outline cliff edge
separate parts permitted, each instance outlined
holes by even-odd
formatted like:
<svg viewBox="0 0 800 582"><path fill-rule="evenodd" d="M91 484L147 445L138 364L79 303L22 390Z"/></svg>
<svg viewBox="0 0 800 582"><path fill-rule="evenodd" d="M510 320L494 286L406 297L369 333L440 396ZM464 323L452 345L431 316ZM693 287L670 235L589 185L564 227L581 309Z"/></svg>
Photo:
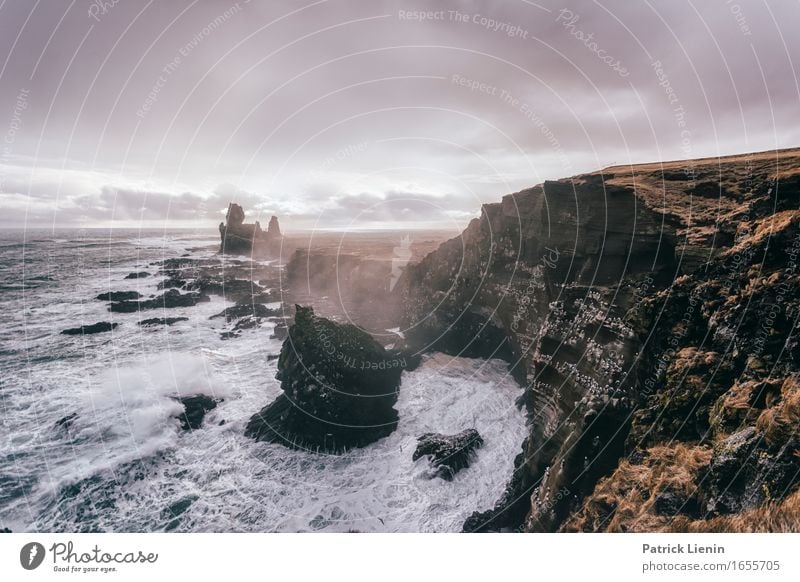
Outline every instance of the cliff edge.
<svg viewBox="0 0 800 582"><path fill-rule="evenodd" d="M797 508L800 456L798 440L800 347L793 335L800 308L796 262L800 239L800 149L716 158L615 167L537 186L485 205L461 236L448 241L406 272L397 287L407 343L416 350L505 359L523 388L531 427L508 488L493 510L469 517L464 531L627 531L786 528L768 519L780 507Z"/></svg>

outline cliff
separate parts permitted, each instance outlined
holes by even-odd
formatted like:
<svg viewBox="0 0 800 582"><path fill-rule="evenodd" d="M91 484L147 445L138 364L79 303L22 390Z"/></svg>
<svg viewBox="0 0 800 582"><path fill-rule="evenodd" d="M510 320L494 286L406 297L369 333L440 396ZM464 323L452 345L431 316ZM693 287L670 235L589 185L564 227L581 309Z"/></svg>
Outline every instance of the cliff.
<svg viewBox="0 0 800 582"><path fill-rule="evenodd" d="M219 224L219 228L221 240L220 247L220 254L251 255L258 257L270 257L279 255L282 236L277 217L271 216L267 231L263 231L258 221L253 224L245 223L245 213L242 207L234 203L230 203L228 209L225 222Z"/></svg>
<svg viewBox="0 0 800 582"><path fill-rule="evenodd" d="M529 412L531 429L506 492L494 510L469 517L464 530L584 531L641 529L699 529L748 511L768 514L770 505L783 503L798 486L797 389L794 382L800 350L791 333L800 308L795 266L800 218L800 149L730 157L615 167L537 186L486 205L460 237L447 242L405 273L398 286L407 341L416 350L437 350L465 356L504 358L525 390L522 402ZM680 471L680 483L658 477ZM647 516L623 514L632 506Z"/></svg>

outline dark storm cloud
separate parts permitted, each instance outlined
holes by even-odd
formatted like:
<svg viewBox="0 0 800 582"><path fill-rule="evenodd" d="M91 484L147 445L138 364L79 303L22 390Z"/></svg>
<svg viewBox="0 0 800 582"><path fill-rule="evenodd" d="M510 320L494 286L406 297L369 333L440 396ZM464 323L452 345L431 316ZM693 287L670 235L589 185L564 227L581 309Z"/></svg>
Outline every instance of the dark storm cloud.
<svg viewBox="0 0 800 582"><path fill-rule="evenodd" d="M18 225L14 210L25 211L29 223L87 224L117 220L216 221L234 196L255 214L277 212L299 225L320 220L334 226L351 222L444 220L477 213L480 203L535 183L615 163L682 158L794 146L800 141L797 61L800 43L793 29L800 9L796 3L769 3L753 0L661 1L376 1L121 1L116 3L7 0L0 9L0 160L3 224Z"/></svg>

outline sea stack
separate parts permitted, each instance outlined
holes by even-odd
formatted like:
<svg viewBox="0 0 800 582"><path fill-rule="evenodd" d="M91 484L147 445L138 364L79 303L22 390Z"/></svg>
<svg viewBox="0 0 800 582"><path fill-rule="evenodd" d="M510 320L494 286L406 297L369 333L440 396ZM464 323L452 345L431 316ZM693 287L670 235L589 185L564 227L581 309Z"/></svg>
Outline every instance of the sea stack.
<svg viewBox="0 0 800 582"><path fill-rule="evenodd" d="M367 333L350 324L341 324L316 316L311 307L296 306L295 322L290 328L279 357L277 379L281 381L282 394L273 402L254 415L248 423L245 434L257 440L279 443L291 447L336 453L369 444L392 433L397 426L398 414L394 408L402 370L390 354Z"/></svg>
<svg viewBox="0 0 800 582"><path fill-rule="evenodd" d="M282 236L277 216L272 216L269 222L267 232L267 236L272 237L280 237Z"/></svg>
<svg viewBox="0 0 800 582"><path fill-rule="evenodd" d="M278 254L282 236L277 216L271 216L267 231L263 231L258 220L253 224L245 223L245 213L243 208L235 203L230 203L228 209L225 222L220 223L219 228L221 240L220 253L224 254L245 255L251 255L257 257L270 257Z"/></svg>

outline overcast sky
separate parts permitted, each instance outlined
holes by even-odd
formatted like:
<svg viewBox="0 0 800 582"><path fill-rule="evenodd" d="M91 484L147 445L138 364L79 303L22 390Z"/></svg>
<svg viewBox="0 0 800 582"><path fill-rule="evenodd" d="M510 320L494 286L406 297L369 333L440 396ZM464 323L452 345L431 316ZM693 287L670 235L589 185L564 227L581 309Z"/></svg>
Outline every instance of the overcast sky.
<svg viewBox="0 0 800 582"><path fill-rule="evenodd" d="M0 0L0 226L217 225L229 201L240 201L253 219L279 214L283 228L460 225L478 213L480 204L532 185L613 164L714 155L800 146L799 1L602 1L452 0L292 1Z"/></svg>

